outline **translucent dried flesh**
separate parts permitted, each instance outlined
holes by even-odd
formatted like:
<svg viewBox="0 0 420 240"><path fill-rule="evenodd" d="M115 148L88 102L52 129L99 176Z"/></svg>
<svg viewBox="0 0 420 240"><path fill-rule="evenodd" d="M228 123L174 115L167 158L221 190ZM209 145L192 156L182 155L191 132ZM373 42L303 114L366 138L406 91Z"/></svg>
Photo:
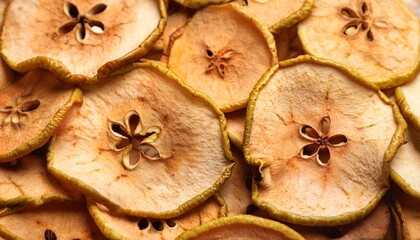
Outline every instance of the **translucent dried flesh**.
<svg viewBox="0 0 420 240"><path fill-rule="evenodd" d="M375 210L364 219L359 222L347 225L342 226L326 227L312 227L290 226L299 233L306 239L319 240L338 239L342 240L363 239L374 239L378 240L389 239L393 239L388 237L390 233L389 229L392 223L391 218L390 211L385 201L381 201L381 202L375 209Z"/></svg>
<svg viewBox="0 0 420 240"><path fill-rule="evenodd" d="M247 239L252 240L269 240L276 239L280 240L293 239L298 240L305 239L292 229L278 222L249 215L239 215L235 216L220 218L206 223L198 227L188 231L180 235L176 240L199 240L222 239L234 239L243 240Z"/></svg>
<svg viewBox="0 0 420 240"><path fill-rule="evenodd" d="M56 77L52 74L44 70L38 69L29 73L0 91L0 162L4 162L11 161L18 158L43 145L49 138L74 105L82 103L82 94L80 90L70 85L64 84Z"/></svg>
<svg viewBox="0 0 420 240"><path fill-rule="evenodd" d="M313 0L297 0L293 1L281 0L245 0L237 2L240 4L242 4L244 9L248 12L253 15L271 29L269 30L276 31L280 27L289 27L302 20L307 17L310 13L313 5Z"/></svg>
<svg viewBox="0 0 420 240"><path fill-rule="evenodd" d="M61 79L72 82L90 82L107 76L110 70L116 69L122 65L137 60L148 49L138 48L144 42L156 41L163 29L156 29L161 27L163 19L160 1L151 0L121 1L106 0L102 1L71 1L78 11L70 10L65 0L51 2L43 0L19 0L13 2L8 9L5 18L3 31L1 36L2 44L2 53L9 65L19 71L26 71L37 66L42 66L56 73ZM106 5L106 9L91 11L98 4ZM59 30L63 25L71 22L73 26L65 30ZM84 38L79 37L83 28ZM65 13L73 11L73 16L69 13ZM84 25L80 22L84 20Z"/></svg>
<svg viewBox="0 0 420 240"><path fill-rule="evenodd" d="M409 194L417 198L420 198L420 179L419 175L420 169L420 133L410 128L405 134L405 138L406 142L400 148L393 159L391 163L391 176L394 182L395 182L405 191Z"/></svg>
<svg viewBox="0 0 420 240"><path fill-rule="evenodd" d="M106 236L110 239L125 239L123 240L134 239L163 240L172 240L182 233L192 228L219 217L221 205L213 198L209 198L205 203L174 219L163 220L124 216L115 216L104 206L90 201L88 205L89 212L105 236Z"/></svg>
<svg viewBox="0 0 420 240"><path fill-rule="evenodd" d="M416 78L412 81L399 87L395 91L395 97L396 101L399 106L404 117L407 121L416 131L420 131L420 101L419 97L420 85L420 74L418 74Z"/></svg>
<svg viewBox="0 0 420 240"><path fill-rule="evenodd" d="M197 12L184 28L182 35L175 40L170 53L168 67L195 89L202 91L211 97L223 111L232 111L245 107L250 91L261 76L277 59L275 46L273 37L265 26L238 10L238 5L227 4L229 5L211 6Z"/></svg>
<svg viewBox="0 0 420 240"><path fill-rule="evenodd" d="M36 240L47 239L45 240L62 239L69 239L104 240L106 239L101 233L89 215L84 202L59 202L55 203L49 203L36 208L26 209L18 211L6 216L0 217L0 236L7 240L14 239ZM56 238L51 237L55 234Z"/></svg>
<svg viewBox="0 0 420 240"><path fill-rule="evenodd" d="M39 156L29 154L17 160L14 166L10 163L0 163L0 206L4 207L7 206L11 206L19 204L40 205L44 203L55 199L64 200L69 200L77 196L72 196L63 190L58 182L47 173L46 164L46 160Z"/></svg>
<svg viewBox="0 0 420 240"><path fill-rule="evenodd" d="M277 71L273 68L271 80L263 79L257 86L249 104L245 133L244 152L248 162L260 166L262 179L253 189L253 200L255 204L281 220L306 225L324 225L345 224L361 218L374 208L388 187L388 162L404 139L398 136L404 131L404 125L396 125L393 112L398 110L390 101L385 102L385 96L379 97L376 92L360 85L346 73L333 68L334 64L320 61L307 56L283 63L284 68ZM325 145L330 155L327 163L320 164L314 156L302 158L300 153L311 141L298 134L302 125L310 125L320 132L319 124L324 115L330 118L329 136L343 134L348 138L347 144L334 146L330 143Z"/></svg>
<svg viewBox="0 0 420 240"><path fill-rule="evenodd" d="M177 216L201 203L215 192L229 175L232 164L223 114L201 94L180 86L178 79L165 68L155 62L152 67L147 64L133 66L133 70L113 77L104 84L86 89L84 103L80 111L73 113L59 130L51 146L48 157L50 170L57 177L71 182L76 188L115 211L144 217L167 218ZM128 140L117 133L126 127L132 128L129 132L147 129L156 132L140 142L130 138L124 149L122 144ZM133 117L128 126L120 126L127 114L137 112L137 128ZM124 156L130 158L129 165L134 161L131 169L127 169ZM150 156L150 148L155 148L154 155Z"/></svg>
<svg viewBox="0 0 420 240"><path fill-rule="evenodd" d="M417 18L413 13L402 1L394 0L381 1L377 0L355 0L343 2L336 0L332 1L323 0L316 1L310 16L299 24L299 36L306 51L315 56L332 60L344 65L353 71L357 72L366 79L382 88L390 88L413 79L420 66L420 25Z"/></svg>
<svg viewBox="0 0 420 240"><path fill-rule="evenodd" d="M230 113L226 113L225 115L227 120L227 129L230 135L230 138L237 148L242 148L243 135L244 131L245 121L246 109L241 109Z"/></svg>

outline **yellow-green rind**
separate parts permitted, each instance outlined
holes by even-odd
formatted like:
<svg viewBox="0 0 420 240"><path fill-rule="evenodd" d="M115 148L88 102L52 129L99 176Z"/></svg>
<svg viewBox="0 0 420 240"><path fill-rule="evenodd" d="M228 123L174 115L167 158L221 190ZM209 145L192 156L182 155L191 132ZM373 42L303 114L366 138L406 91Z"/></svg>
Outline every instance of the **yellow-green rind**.
<svg viewBox="0 0 420 240"><path fill-rule="evenodd" d="M22 145L15 148L14 150L7 153L0 154L0 162L4 162L9 160L11 161L16 159L27 154L33 150L41 146L47 142L49 138L55 131L68 114L74 105L82 104L83 100L83 93L79 88L75 88L66 104L61 107L56 113L49 123L45 128L39 135Z"/></svg>
<svg viewBox="0 0 420 240"><path fill-rule="evenodd" d="M175 239L178 240L184 240L193 239L197 236L201 234L205 234L207 231L230 225L239 224L254 226L256 226L277 232L288 239L301 240L305 239L299 234L292 229L281 223L275 221L262 218L250 215L240 215L220 218L203 224L182 234ZM211 239L211 236L208 237Z"/></svg>
<svg viewBox="0 0 420 240"><path fill-rule="evenodd" d="M229 132L228 131L228 136L230 140L231 143L236 147L242 151L243 145L242 140L239 139Z"/></svg>
<svg viewBox="0 0 420 240"><path fill-rule="evenodd" d="M404 192L413 197L420 200L420 193L414 190L406 180L399 175L396 171L391 168L390 170L390 174L391 178Z"/></svg>
<svg viewBox="0 0 420 240"><path fill-rule="evenodd" d="M401 111L401 112L406 120L416 131L420 131L420 117L416 115L411 111L410 106L406 100L405 97L404 92L401 87L397 87L395 90L395 96L396 102L399 107Z"/></svg>
<svg viewBox="0 0 420 240"><path fill-rule="evenodd" d="M290 15L288 17L269 27L269 30L274 33L279 33L281 30L292 27L294 25L302 21L307 18L310 14L314 5L314 0L305 0L305 1L301 8Z"/></svg>
<svg viewBox="0 0 420 240"><path fill-rule="evenodd" d="M87 76L80 74L72 74L66 66L61 61L51 58L43 56L39 56L20 62L14 62L10 59L1 51L1 55L5 62L13 69L19 72L27 72L37 68L41 68L46 69L51 72L63 81L72 84L84 85L93 84L99 81L104 80L108 77L111 72L117 70L121 67L134 62L138 60L145 55L146 55L163 33L167 20L167 9L164 0L159 0L159 10L161 17L156 28L145 40L140 46L122 57L106 63L99 68L96 75L92 76ZM6 9L5 15L7 15L7 11ZM0 44L2 47L2 41Z"/></svg>
<svg viewBox="0 0 420 240"><path fill-rule="evenodd" d="M273 75L280 69L300 63L313 63L336 68L357 83L370 89L377 92L382 101L391 106L397 127L384 155L384 170L386 175L389 176L390 162L400 146L404 143L404 134L407 128L407 125L396 104L383 94L377 86L370 82L365 80L361 75L356 72L349 70L345 67L330 60L317 58L309 55L303 55L298 57L280 62L272 67L264 74L251 93L249 99L246 117L243 147L244 155L247 163L251 165L257 166L260 170L268 166L268 163L261 159L251 158L248 148L253 119L253 114L258 95L260 91L270 80ZM388 188L383 189L363 208L357 211L349 212L341 215L330 217L309 217L278 210L270 204L263 201L258 200L257 184L254 179L252 190L252 201L260 208L268 213L273 217L280 220L296 224L311 226L331 226L348 224L361 219L375 209L379 202L386 193Z"/></svg>
<svg viewBox="0 0 420 240"><path fill-rule="evenodd" d="M75 197L70 196L60 195L45 195L40 198L39 199L31 197L27 197L23 196L19 197L6 201L0 201L0 206L14 207L15 206L33 207L37 207L50 202L54 202L75 201L81 201L82 199L81 197L73 196ZM2 215L0 212L0 216Z"/></svg>
<svg viewBox="0 0 420 240"><path fill-rule="evenodd" d="M222 139L221 140L226 160L229 162L223 175L211 186L207 190L186 202L174 210L160 213L152 212L129 210L131 209L124 209L107 199L94 189L75 178L66 176L64 173L54 168L53 167L54 156L53 151L56 139L56 136L53 136L48 147L47 158L47 168L56 178L64 182L67 182L83 192L96 201L103 204L116 214L121 214L162 219L167 219L176 217L197 206L216 193L217 190L221 188L226 179L228 179L230 175L235 162L230 151L230 145L227 132L226 121L224 114L208 96L201 92L193 90L172 72L159 62L155 61L149 61L145 62L140 62L131 64L121 68L117 71L110 74L113 76L124 73L136 68L151 68L165 75L176 83L181 88L190 94L204 102L218 115L220 123L220 128L222 135Z"/></svg>
<svg viewBox="0 0 420 240"><path fill-rule="evenodd" d="M202 8L209 5L215 5L227 3L233 0L173 0L183 6L194 9L197 9Z"/></svg>

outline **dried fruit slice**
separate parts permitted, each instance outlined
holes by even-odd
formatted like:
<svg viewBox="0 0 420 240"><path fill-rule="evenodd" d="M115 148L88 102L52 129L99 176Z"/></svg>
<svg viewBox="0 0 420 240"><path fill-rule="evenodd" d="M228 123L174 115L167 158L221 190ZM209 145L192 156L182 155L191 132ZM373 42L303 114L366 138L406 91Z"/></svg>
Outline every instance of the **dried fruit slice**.
<svg viewBox="0 0 420 240"><path fill-rule="evenodd" d="M63 0L50 2L45 0L18 0L11 2L5 15L3 31L1 36L2 54L8 64L17 71L24 72L37 67L46 68L55 73L62 80L73 83L90 83L107 77L110 72L128 63L136 61L148 51L154 41L158 39L166 22L166 9L162 0L148 0L122 1L107 0L86 2L82 0L69 1Z"/></svg>
<svg viewBox="0 0 420 240"><path fill-rule="evenodd" d="M183 33L175 40L170 51L168 67L195 89L202 91L211 97L223 111L233 111L245 107L250 91L261 76L277 59L275 43L272 34L254 18L250 17L235 4L226 4L218 6L210 6L197 12L186 25L183 29Z"/></svg>
<svg viewBox="0 0 420 240"><path fill-rule="evenodd" d="M36 208L26 209L18 211L6 216L0 217L0 236L7 240L14 239L37 240L43 239L47 240L66 239L81 239L102 240L106 240L90 217L84 202L59 202L57 203L49 203Z"/></svg>
<svg viewBox="0 0 420 240"><path fill-rule="evenodd" d="M414 129L416 131L420 131L420 100L418 96L420 89L420 73L414 80L395 89L395 97L396 101L399 106L404 117L407 121Z"/></svg>
<svg viewBox="0 0 420 240"><path fill-rule="evenodd" d="M392 180L396 183L407 193L414 197L420 199L420 180L419 176L420 168L420 138L419 140L420 133L410 128L409 127L409 131L406 131L405 136L405 142L400 148L397 152L391 163L391 169L390 173Z"/></svg>
<svg viewBox="0 0 420 240"><path fill-rule="evenodd" d="M15 79L14 74L11 68L6 64L2 58L0 58L0 89L1 89L12 82ZM3 23L3 18L6 6L7 5L9 1L7 0L3 0L1 1L0 2L0 27Z"/></svg>
<svg viewBox="0 0 420 240"><path fill-rule="evenodd" d="M399 113L397 106L382 93L378 94L365 86L375 87L353 77L343 69L335 68L335 64L308 56L304 56L280 63L280 69L273 67L257 85L252 94L248 105L244 141L244 153L248 163L258 166L263 180L254 184L252 198L254 203L274 217L288 222L305 225L321 225L326 226L347 224L362 218L373 210L386 191L389 185L388 180L389 163L402 141L406 125Z"/></svg>
<svg viewBox="0 0 420 240"><path fill-rule="evenodd" d="M400 222L400 227L401 227L400 231L402 239L420 239L420 210L418 202L418 199L413 198L406 194L398 188L393 188L393 195L395 206L395 210Z"/></svg>
<svg viewBox="0 0 420 240"><path fill-rule="evenodd" d="M123 71L109 79L106 83L86 88L84 103L79 112L73 112L54 137L48 153L49 169L57 178L69 181L82 192L105 205L114 212L137 216L157 218L169 218L177 216L200 204L217 191L229 175L233 164L226 131L224 114L202 94L184 86L174 74L157 62L152 62L129 66Z"/></svg>
<svg viewBox="0 0 420 240"><path fill-rule="evenodd" d="M33 205L37 206L52 200L69 200L77 196L72 196L62 189L59 183L49 176L48 175L46 167L46 160L39 156L29 154L17 160L13 165L10 163L0 163L0 206L4 207L18 205L18 204Z"/></svg>
<svg viewBox="0 0 420 240"><path fill-rule="evenodd" d="M262 21L265 25L269 27L271 32L277 32L281 29L290 27L308 17L312 9L314 2L313 0L297 0L293 1L283 0L241 0L237 2L242 4L244 9Z"/></svg>
<svg viewBox="0 0 420 240"><path fill-rule="evenodd" d="M396 0L377 1L371 0L344 1L336 0L317 0L309 17L299 24L298 33L306 52L318 57L333 60L345 66L381 88L391 88L413 79L420 68L420 25L418 19L408 7L402 1Z"/></svg>
<svg viewBox="0 0 420 240"><path fill-rule="evenodd" d="M241 109L236 111L228 113L225 114L227 122L227 129L229 134L229 138L234 145L240 149L242 149L243 134L244 130L245 122L246 109Z"/></svg>
<svg viewBox="0 0 420 240"><path fill-rule="evenodd" d="M224 217L205 223L182 234L175 239L180 240L196 240L227 239L225 240L234 239L266 240L278 239L279 240L294 239L305 239L292 229L278 222L262 218L249 215L235 215L237 216Z"/></svg>
<svg viewBox="0 0 420 240"><path fill-rule="evenodd" d="M395 239L392 237L392 224L390 210L385 201L381 201L381 203L376 207L374 211L361 221L349 225L328 227L313 227L291 226L290 227L302 235L305 239L318 240L340 239L344 240L357 239L382 240L387 239Z"/></svg>
<svg viewBox="0 0 420 240"><path fill-rule="evenodd" d="M219 217L221 206L214 197L209 199L200 206L197 207L175 219L168 219L164 220L112 215L110 211L104 206L88 200L88 209L95 222L105 236L110 239L122 239L126 240L133 239L164 240L173 240L180 234L192 228Z"/></svg>
<svg viewBox="0 0 420 240"><path fill-rule="evenodd" d="M80 104L82 101L82 92L73 86L61 83L56 76L44 70L38 69L28 73L20 79L0 91L0 162L5 162L14 160L30 152L46 143L60 123L66 116L75 104Z"/></svg>

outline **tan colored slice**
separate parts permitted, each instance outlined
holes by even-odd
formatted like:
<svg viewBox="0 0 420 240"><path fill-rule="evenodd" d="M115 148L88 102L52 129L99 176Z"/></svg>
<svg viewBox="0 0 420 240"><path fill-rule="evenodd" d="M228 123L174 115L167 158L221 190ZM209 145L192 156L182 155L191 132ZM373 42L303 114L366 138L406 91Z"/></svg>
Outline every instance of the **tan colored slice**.
<svg viewBox="0 0 420 240"><path fill-rule="evenodd" d="M251 194L250 189L247 188L247 181L252 178L252 171L251 167L247 165L245 160L243 154L239 148L233 147L232 150L233 156L236 162L231 174L230 178L226 181L220 191L219 190L220 194L223 198L226 203L228 212L228 216L231 216L241 214L245 214L248 206L252 203L251 200Z"/></svg>
<svg viewBox="0 0 420 240"><path fill-rule="evenodd" d="M395 188L393 192L393 196L395 201L395 210L400 222L402 239L420 239L420 215L419 200L411 197L399 189Z"/></svg>
<svg viewBox="0 0 420 240"><path fill-rule="evenodd" d="M402 189L408 194L420 200L420 179L419 175L420 171L420 133L410 128L405 134L405 142L400 148L391 163L391 177L394 182L398 184L401 189Z"/></svg>
<svg viewBox="0 0 420 240"><path fill-rule="evenodd" d="M419 97L420 85L420 73L414 80L395 89L395 97L396 101L399 106L404 117L407 121L416 131L420 131L420 101Z"/></svg>
<svg viewBox="0 0 420 240"><path fill-rule="evenodd" d="M5 15L3 31L1 36L2 54L8 64L17 71L24 72L39 67L46 68L55 73L62 80L73 83L90 83L107 77L110 72L126 64L137 60L144 55L161 34L166 21L166 11L162 0L136 0L132 1L124 0L82 1L84 0L69 1L61 0L52 2L44 0L18 0L11 3Z"/></svg>
<svg viewBox="0 0 420 240"><path fill-rule="evenodd" d="M266 70L277 61L276 49L273 36L263 24L248 15L235 4L227 4L218 6L210 6L198 11L185 26L182 33L174 42L170 51L168 67L172 70L190 86L209 95L223 111L230 112L245 107L252 88Z"/></svg>
<svg viewBox="0 0 420 240"><path fill-rule="evenodd" d="M242 149L243 134L244 130L245 122L246 109L241 109L236 111L228 113L225 114L227 121L227 130L229 134L229 137L231 141L234 145L240 149Z"/></svg>
<svg viewBox="0 0 420 240"><path fill-rule="evenodd" d="M312 227L290 226L295 230L302 235L305 239L318 240L327 240L331 239L350 240L360 239L373 240L382 240L386 239L390 240L394 239L392 236L393 231L392 230L393 226L390 211L385 201L381 201L381 203L377 206L373 212L369 214L366 218L358 222L352 224L340 226L324 227Z"/></svg>
<svg viewBox="0 0 420 240"><path fill-rule="evenodd" d="M6 86L15 80L14 74L11 68L5 63L3 59L0 59L0 89L4 88ZM4 24L3 23L3 18L6 6L8 4L9 0L3 0L1 1L0 2L0 25Z"/></svg>
<svg viewBox="0 0 420 240"><path fill-rule="evenodd" d="M362 218L373 210L388 188L389 163L402 141L406 125L398 111L397 106L382 93L368 88L369 84L356 79L343 69L334 68L335 64L307 56L303 56L280 63L280 68L272 68L265 78L258 83L251 96L247 111L244 141L244 153L248 163L258 166L263 180L254 183L252 199L256 205L278 219L296 224L326 226L347 224Z"/></svg>
<svg viewBox="0 0 420 240"><path fill-rule="evenodd" d="M104 240L106 239L101 233L89 215L84 202L61 202L59 203L49 203L36 208L26 209L18 211L6 216L0 217L0 236L7 240L18 240L22 239L27 240L50 240L63 239Z"/></svg>
<svg viewBox="0 0 420 240"><path fill-rule="evenodd" d="M175 239L180 240L201 240L222 239L231 240L229 239L270 240L274 239L279 240L293 239L296 240L303 240L304 238L292 229L278 222L262 218L249 215L239 215L235 216L227 217L217 219L203 224L182 234Z"/></svg>
<svg viewBox="0 0 420 240"><path fill-rule="evenodd" d="M298 32L303 46L307 53L321 58L330 59L356 72L365 79L381 88L390 88L412 80L420 69L420 25L417 16L400 0L354 0L350 1L330 0L317 0L310 16L298 25Z"/></svg>
<svg viewBox="0 0 420 240"><path fill-rule="evenodd" d="M39 156L29 154L17 160L13 165L10 163L0 163L0 207L11 206L22 204L28 204L37 206L52 200L69 200L76 197L69 194L62 188L58 182L49 175L46 168L46 160Z"/></svg>
<svg viewBox="0 0 420 240"><path fill-rule="evenodd" d="M175 217L200 204L217 191L229 176L233 163L229 148L224 115L204 95L184 86L178 78L166 68L156 62L133 65L109 79L106 83L86 89L84 104L79 112L74 112L62 126L52 141L48 156L48 168L57 178L68 181L85 194L102 203L115 212L144 217L163 218Z"/></svg>
<svg viewBox="0 0 420 240"><path fill-rule="evenodd" d="M46 142L69 112L74 105L79 105L82 101L82 93L79 89L67 84L63 84L56 76L45 70L38 69L28 73L21 78L0 91L0 162L5 162L12 161L24 155L41 146Z"/></svg>
<svg viewBox="0 0 420 240"><path fill-rule="evenodd" d="M246 11L253 15L270 28L270 31L277 32L282 29L288 28L301 21L308 17L311 11L314 4L314 0L296 0L292 1L284 0L241 0L237 2L241 4Z"/></svg>
<svg viewBox="0 0 420 240"><path fill-rule="evenodd" d="M205 203L174 219L169 219L165 220L113 215L105 206L89 201L88 202L88 210L96 223L106 237L110 239L121 240L137 239L158 240L173 240L180 234L188 230L211 220L218 218L220 213L221 207L215 198L210 198Z"/></svg>

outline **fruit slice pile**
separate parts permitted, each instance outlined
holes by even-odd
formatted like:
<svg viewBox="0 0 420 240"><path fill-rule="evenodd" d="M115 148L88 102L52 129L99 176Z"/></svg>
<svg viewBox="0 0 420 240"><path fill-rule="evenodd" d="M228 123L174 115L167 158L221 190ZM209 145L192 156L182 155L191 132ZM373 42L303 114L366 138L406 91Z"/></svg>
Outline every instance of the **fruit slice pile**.
<svg viewBox="0 0 420 240"><path fill-rule="evenodd" d="M420 198L420 102L418 97L420 80L420 20L401 0L292 1L274 0L158 0L70 0L15 0L0 2L0 160L0 239L54 240L59 239L133 239L162 240L187 239L419 239L418 217Z"/></svg>

